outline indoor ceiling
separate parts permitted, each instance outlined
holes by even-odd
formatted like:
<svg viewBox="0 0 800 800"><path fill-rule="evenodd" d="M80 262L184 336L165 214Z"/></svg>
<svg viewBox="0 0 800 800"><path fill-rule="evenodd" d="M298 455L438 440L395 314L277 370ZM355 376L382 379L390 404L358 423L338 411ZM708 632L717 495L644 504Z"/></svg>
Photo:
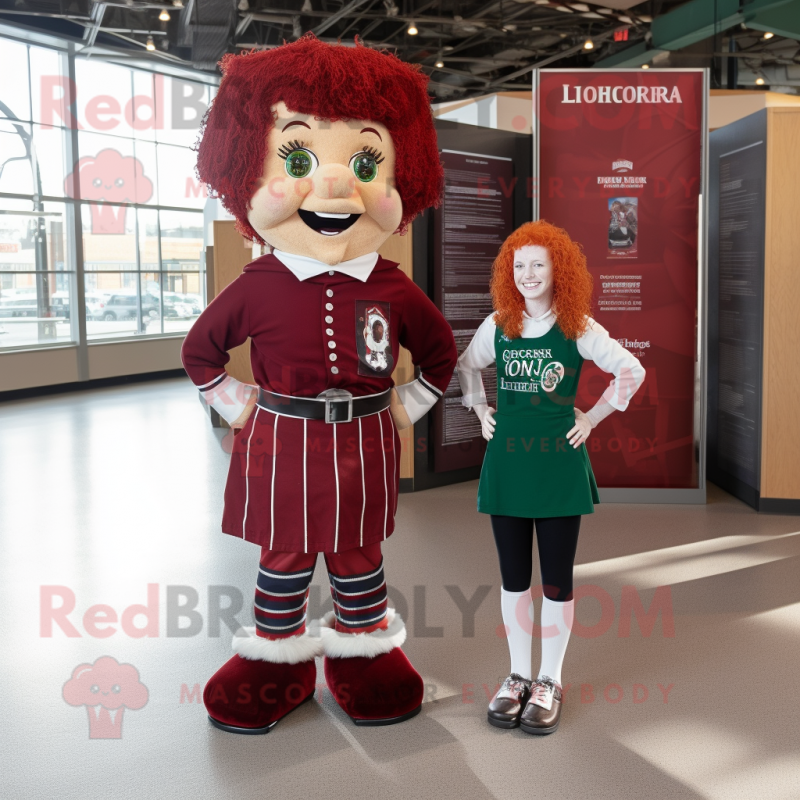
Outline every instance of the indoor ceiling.
<svg viewBox="0 0 800 800"><path fill-rule="evenodd" d="M800 0L646 0L615 0L604 5L543 0L279 0L169 0L160 3L139 0L0 0L0 21L57 33L80 41L78 51L126 54L185 64L212 72L223 53L275 47L311 31L324 41L352 43L357 36L369 46L389 49L408 62L419 63L430 78L431 95L438 100L453 100L492 92L530 89L530 70L537 66L578 67L711 66L712 84L718 87L760 86L795 92L800 86ZM732 71L727 65L734 60L738 69Z"/></svg>

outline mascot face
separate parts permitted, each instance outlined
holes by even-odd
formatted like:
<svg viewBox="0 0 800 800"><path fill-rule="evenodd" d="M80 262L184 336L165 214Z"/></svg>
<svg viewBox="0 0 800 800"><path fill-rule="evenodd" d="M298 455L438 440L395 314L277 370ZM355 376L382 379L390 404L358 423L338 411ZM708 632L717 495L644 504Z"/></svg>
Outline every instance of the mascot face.
<svg viewBox="0 0 800 800"><path fill-rule="evenodd" d="M394 186L396 150L387 128L375 121L357 120L329 122L310 115L290 112L281 101L273 109L275 124L268 136L262 176L250 202L248 221L264 240L275 248L291 254L306 256L331 265L376 251L399 227L403 211L402 201Z"/></svg>

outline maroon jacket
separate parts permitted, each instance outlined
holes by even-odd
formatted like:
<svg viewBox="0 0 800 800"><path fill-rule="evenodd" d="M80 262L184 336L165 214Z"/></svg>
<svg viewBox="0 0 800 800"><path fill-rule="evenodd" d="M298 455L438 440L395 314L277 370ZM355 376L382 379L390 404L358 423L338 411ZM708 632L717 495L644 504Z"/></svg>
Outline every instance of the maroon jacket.
<svg viewBox="0 0 800 800"><path fill-rule="evenodd" d="M441 397L449 382L458 357L450 326L430 299L392 262L380 257L366 283L335 271L301 281L274 256L266 255L246 266L243 273L211 302L188 332L181 354L188 375L197 386L207 386L223 375L229 351L251 337L251 364L257 385L281 394L312 397L329 388L343 388L356 396L380 393L394 385L391 376L402 343L421 372L419 381ZM340 551L382 540L392 533L399 481L399 440L389 411L336 425L298 419L257 408L235 440L225 497L223 531L280 551Z"/></svg>

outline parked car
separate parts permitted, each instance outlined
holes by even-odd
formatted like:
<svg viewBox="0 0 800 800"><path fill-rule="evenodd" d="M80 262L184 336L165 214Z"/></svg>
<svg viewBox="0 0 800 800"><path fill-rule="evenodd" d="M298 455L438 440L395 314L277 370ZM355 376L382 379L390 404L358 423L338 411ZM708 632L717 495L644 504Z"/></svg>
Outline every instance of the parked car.
<svg viewBox="0 0 800 800"><path fill-rule="evenodd" d="M187 298L190 296L175 292L163 292L164 306L164 318L185 318L195 316L200 313L195 311L192 303Z"/></svg>
<svg viewBox="0 0 800 800"><path fill-rule="evenodd" d="M136 319L138 315L138 303L137 294L133 291L117 291L100 297L96 302L90 303L87 296L87 317L97 320L112 321L130 319ZM142 299L142 317L158 316L159 304L158 298L150 294L143 294Z"/></svg>
<svg viewBox="0 0 800 800"><path fill-rule="evenodd" d="M19 317L38 317L38 304L36 295L29 295L4 297L0 297L0 317L4 318Z"/></svg>
<svg viewBox="0 0 800 800"><path fill-rule="evenodd" d="M50 299L50 311L53 316L63 318L69 320L71 310L69 293L60 291L53 294Z"/></svg>

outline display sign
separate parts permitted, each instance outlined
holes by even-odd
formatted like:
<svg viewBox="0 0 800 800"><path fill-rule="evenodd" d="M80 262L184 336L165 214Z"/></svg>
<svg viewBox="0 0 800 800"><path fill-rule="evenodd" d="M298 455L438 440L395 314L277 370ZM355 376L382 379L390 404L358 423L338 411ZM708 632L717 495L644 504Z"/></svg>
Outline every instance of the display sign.
<svg viewBox="0 0 800 800"><path fill-rule="evenodd" d="M734 476L751 487L759 487L759 440L762 343L765 221L764 216L764 178L766 158L766 144L764 140L719 156L718 206L719 210L718 301L717 434L716 467Z"/></svg>
<svg viewBox="0 0 800 800"><path fill-rule="evenodd" d="M492 265L503 242L513 230L513 205L514 171L512 161L508 158L443 150L441 156L445 174L444 197L435 228L434 261L435 301L452 327L458 351L462 353L469 344L481 323L493 311L489 286ZM443 472L477 465L482 462L485 446L478 417L462 405L460 384L455 372L442 400L435 406L433 436L435 472ZM496 371L494 367L484 371L483 378L488 400L494 406L496 394Z"/></svg>
<svg viewBox="0 0 800 800"><path fill-rule="evenodd" d="M594 281L593 317L640 360L648 372L645 381L624 414L615 413L595 429L586 445L600 487L685 489L699 487L698 397L703 385L697 368L698 330L699 213L703 188L704 78L703 70L541 70L534 102L538 132L538 217L564 228L584 249ZM609 383L609 376L588 360L584 365L576 406L584 410L594 405Z"/></svg>

